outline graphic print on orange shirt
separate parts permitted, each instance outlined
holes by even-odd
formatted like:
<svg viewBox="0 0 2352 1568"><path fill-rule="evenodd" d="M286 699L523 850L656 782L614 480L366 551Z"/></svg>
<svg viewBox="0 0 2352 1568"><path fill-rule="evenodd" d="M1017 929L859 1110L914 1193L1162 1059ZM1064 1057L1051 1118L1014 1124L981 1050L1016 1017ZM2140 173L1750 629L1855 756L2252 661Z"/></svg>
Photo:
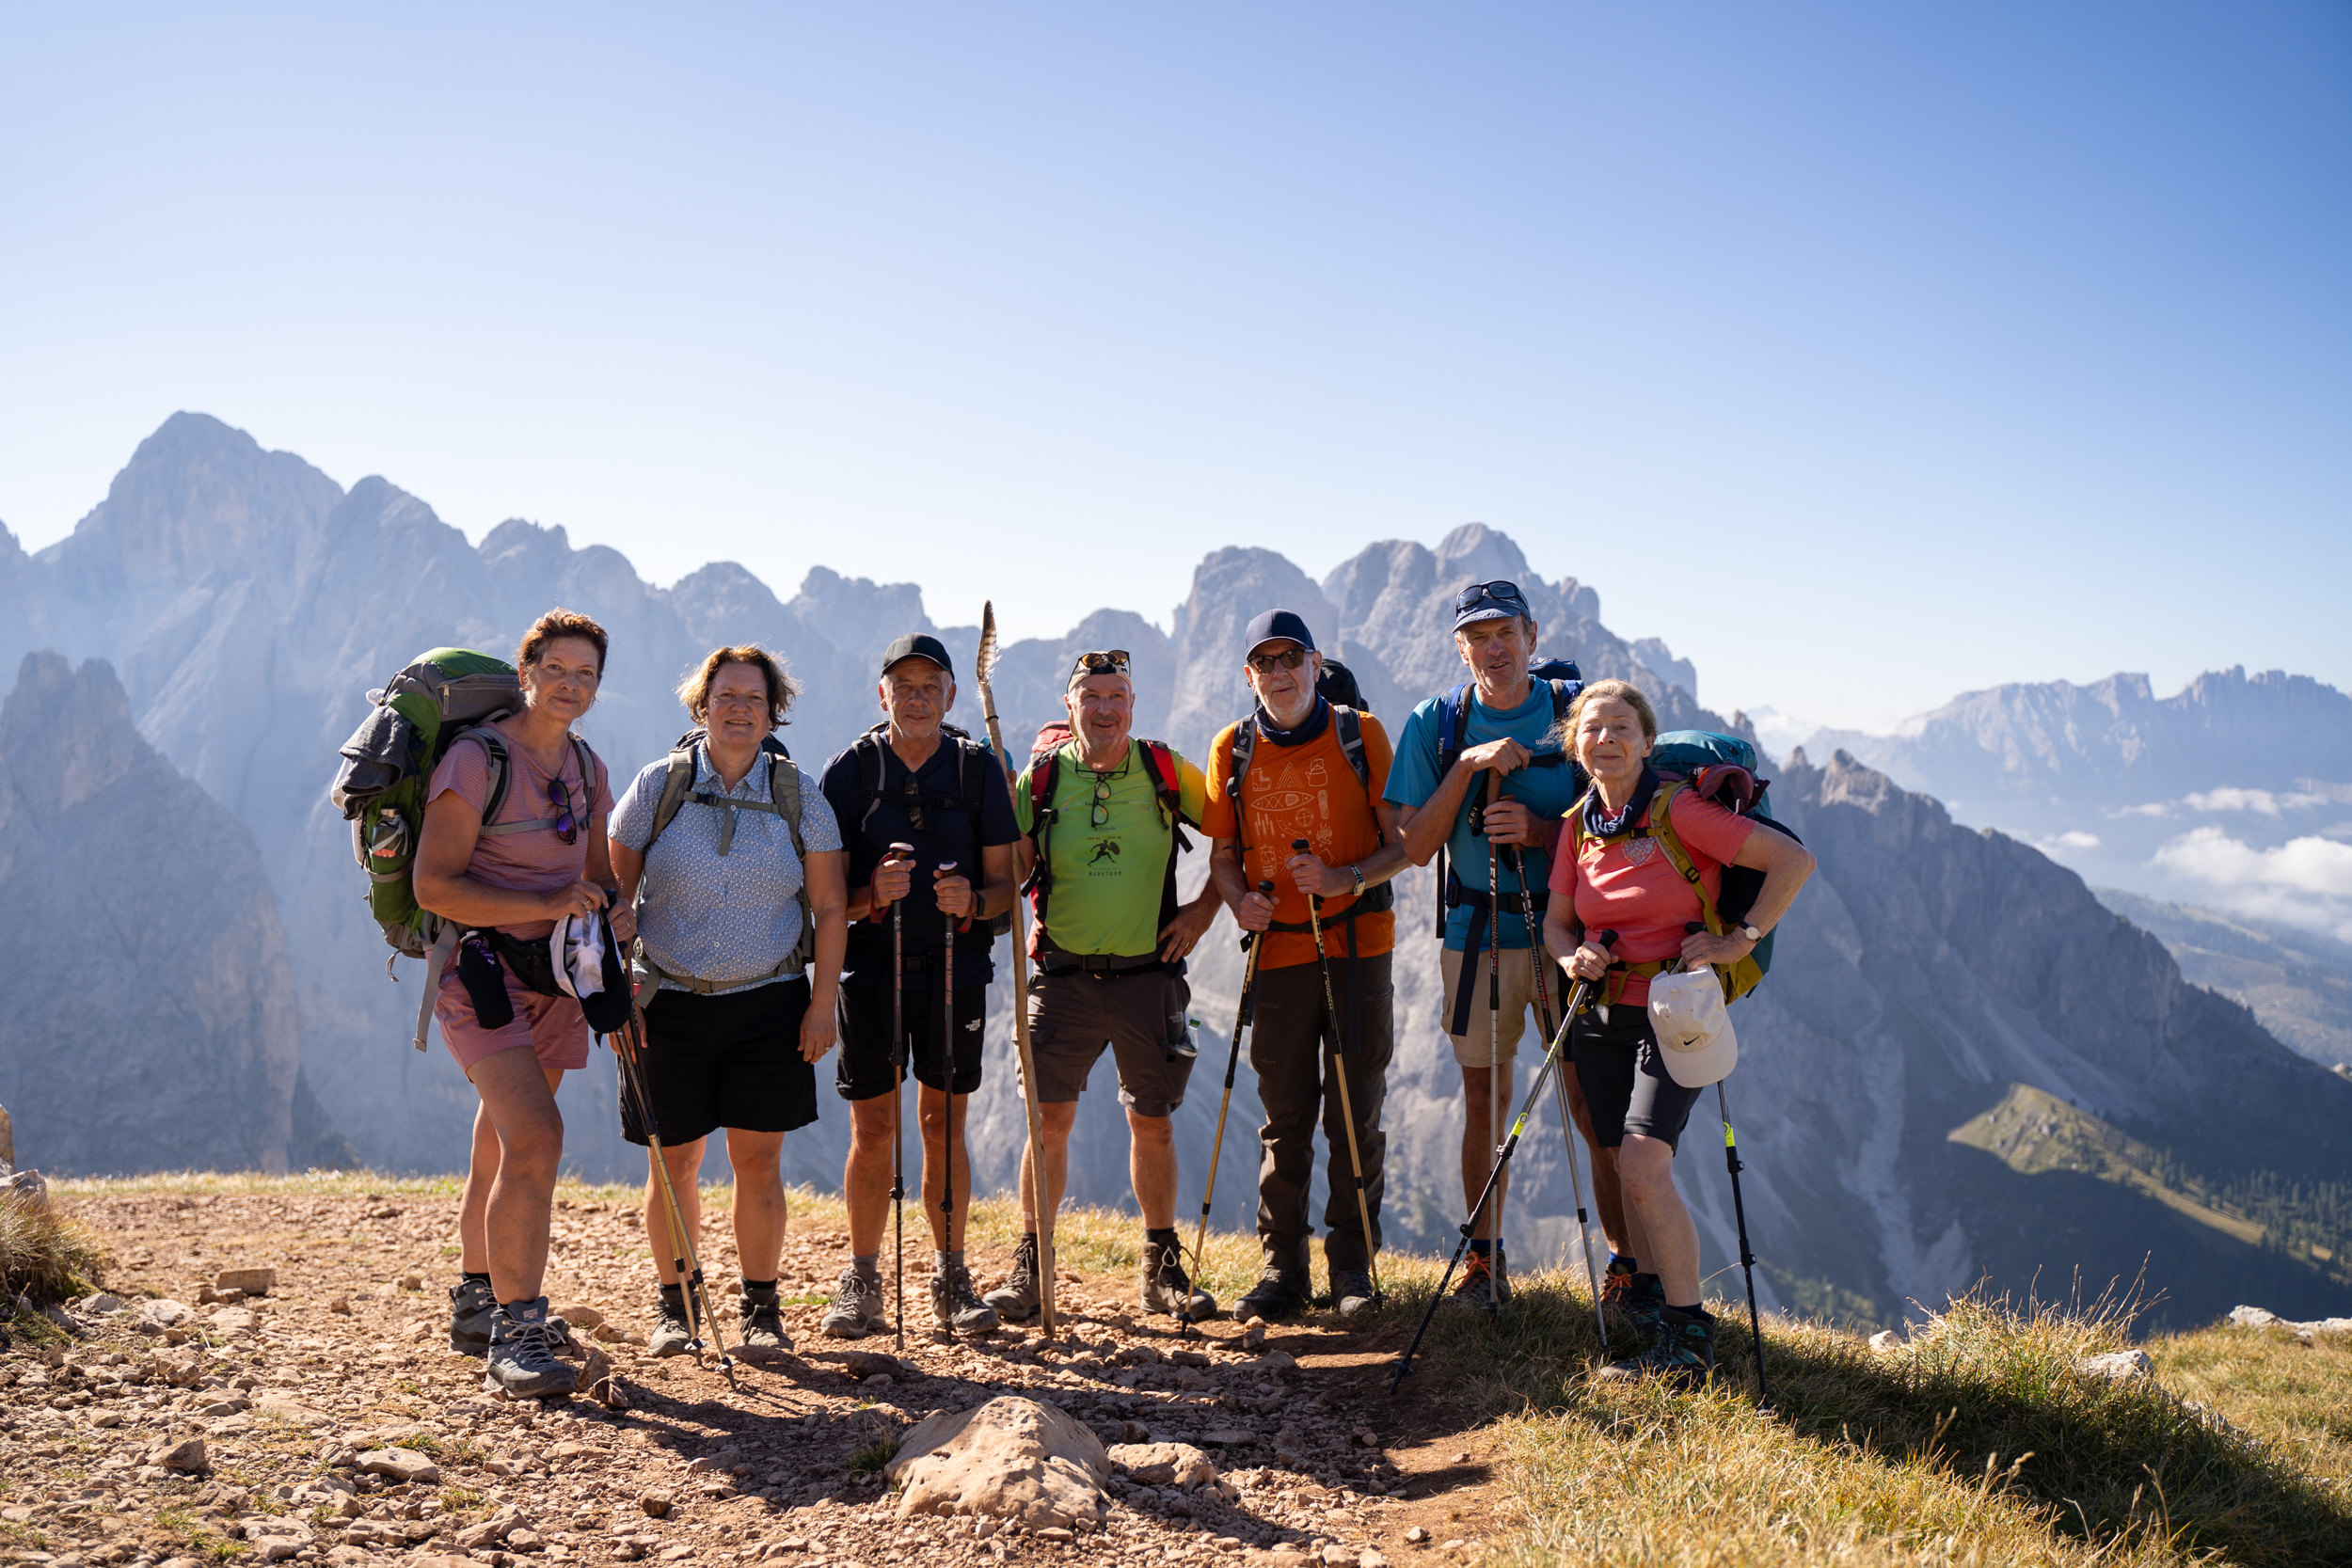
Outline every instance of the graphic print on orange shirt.
<svg viewBox="0 0 2352 1568"><path fill-rule="evenodd" d="M1251 887L1267 880L1275 882L1275 923L1307 925L1309 904L1286 870L1294 841L1306 838L1314 856L1338 868L1365 860L1381 847L1378 820L1373 804L1384 789L1392 753L1389 738L1376 719L1361 715L1365 758L1371 776L1369 792L1359 782L1331 722L1311 741L1285 748L1259 736L1241 792L1248 823L1240 824L1227 788L1237 725L1220 732L1212 749L1208 807L1201 826L1213 838L1242 838L1245 875ZM1304 932L1270 934L1261 963L1269 969L1311 962L1316 958L1312 937ZM1361 915L1354 923L1357 953L1366 957L1391 950L1394 916L1385 911ZM1323 899L1327 954L1344 958L1349 948L1346 929L1328 926L1353 904L1352 895Z"/></svg>

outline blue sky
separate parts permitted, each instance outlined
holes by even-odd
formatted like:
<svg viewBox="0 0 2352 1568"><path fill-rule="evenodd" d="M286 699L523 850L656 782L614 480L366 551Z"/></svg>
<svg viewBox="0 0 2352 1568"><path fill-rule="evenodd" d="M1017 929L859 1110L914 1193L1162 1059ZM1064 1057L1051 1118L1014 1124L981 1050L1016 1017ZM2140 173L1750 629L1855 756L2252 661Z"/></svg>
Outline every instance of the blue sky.
<svg viewBox="0 0 2352 1568"><path fill-rule="evenodd" d="M924 584L935 618L967 622L989 593L1013 635L1055 633L1102 603L1165 619L1207 548L1261 543L1320 573L1375 537L1436 538L1473 518L1511 532L1542 573L1592 582L1621 634L1661 636L1699 664L1703 700L1875 726L1992 682L2148 670L2168 689L2203 666L2281 667L2352 685L2352 10L2339 4L1794 5L518 8L0 7L0 518L35 547L68 532L141 436L177 407L208 410L349 482L381 471L475 536L518 514L621 548L657 581L734 557L787 594L809 564Z"/></svg>

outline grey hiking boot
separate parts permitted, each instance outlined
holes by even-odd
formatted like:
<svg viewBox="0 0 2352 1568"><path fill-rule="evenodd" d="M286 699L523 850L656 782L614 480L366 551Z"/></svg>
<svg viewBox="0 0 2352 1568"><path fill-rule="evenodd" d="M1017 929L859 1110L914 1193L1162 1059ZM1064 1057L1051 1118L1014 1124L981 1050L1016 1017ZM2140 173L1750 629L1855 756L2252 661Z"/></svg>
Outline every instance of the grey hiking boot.
<svg viewBox="0 0 2352 1568"><path fill-rule="evenodd" d="M1496 1263L1500 1251L1498 1247L1492 1252L1470 1250L1464 1256L1461 1276L1451 1294L1451 1300L1458 1304L1487 1312L1497 1311L1502 1301L1498 1291Z"/></svg>
<svg viewBox="0 0 2352 1568"><path fill-rule="evenodd" d="M498 1306L488 1281L462 1276L459 1284L451 1290L450 1346L453 1352L476 1357L485 1356L490 1344L492 1324Z"/></svg>
<svg viewBox="0 0 2352 1568"><path fill-rule="evenodd" d="M1710 1381L1714 1368L1713 1318L1688 1315L1664 1307L1660 1311L1659 1337L1655 1344L1641 1354L1601 1370L1595 1375L1599 1381L1624 1383L1652 1376L1666 1380L1679 1391L1698 1391Z"/></svg>
<svg viewBox="0 0 2352 1568"><path fill-rule="evenodd" d="M745 1350L790 1352L794 1345L782 1325L778 1294L775 1287L752 1288L746 1285L740 1302L742 1346Z"/></svg>
<svg viewBox="0 0 2352 1568"><path fill-rule="evenodd" d="M660 1358L685 1354L689 1351L693 1336L686 1317L682 1295L675 1298L668 1290L660 1292L656 1323L647 1341L649 1352Z"/></svg>
<svg viewBox="0 0 2352 1568"><path fill-rule="evenodd" d="M993 1309L1004 1322L1025 1322L1037 1315L1041 1306L1039 1243L1035 1234L1026 1234L1017 1244L1010 1272L1004 1284L988 1292L981 1298L984 1305Z"/></svg>
<svg viewBox="0 0 2352 1568"><path fill-rule="evenodd" d="M577 1370L556 1358L554 1339L548 1327L548 1299L544 1295L529 1302L501 1306L495 1310L483 1388L516 1399L569 1396L577 1385Z"/></svg>
<svg viewBox="0 0 2352 1568"><path fill-rule="evenodd" d="M1270 1324L1294 1317L1307 1303L1312 1291L1310 1272L1304 1267L1281 1267L1270 1264L1264 1268L1258 1282L1237 1302L1233 1315L1244 1322L1254 1316Z"/></svg>
<svg viewBox="0 0 2352 1568"><path fill-rule="evenodd" d="M936 1325L945 1333L967 1335L984 1333L999 1327L999 1312L977 1298L967 1265L956 1261L935 1271L930 1287L931 1305Z"/></svg>
<svg viewBox="0 0 2352 1568"><path fill-rule="evenodd" d="M1181 1244L1152 1242L1148 1237L1143 1252L1140 1287L1140 1301L1145 1310L1181 1316L1193 1323L1213 1320L1219 1310L1214 1296L1193 1285L1183 1265Z"/></svg>
<svg viewBox="0 0 2352 1568"><path fill-rule="evenodd" d="M861 1275L854 1264L843 1270L834 1293L819 1323L819 1332L827 1338L854 1340L887 1327L881 1280Z"/></svg>
<svg viewBox="0 0 2352 1568"><path fill-rule="evenodd" d="M1330 1275L1331 1294L1334 1306L1342 1317L1354 1317L1372 1308L1377 1301L1370 1270L1360 1268L1333 1268Z"/></svg>

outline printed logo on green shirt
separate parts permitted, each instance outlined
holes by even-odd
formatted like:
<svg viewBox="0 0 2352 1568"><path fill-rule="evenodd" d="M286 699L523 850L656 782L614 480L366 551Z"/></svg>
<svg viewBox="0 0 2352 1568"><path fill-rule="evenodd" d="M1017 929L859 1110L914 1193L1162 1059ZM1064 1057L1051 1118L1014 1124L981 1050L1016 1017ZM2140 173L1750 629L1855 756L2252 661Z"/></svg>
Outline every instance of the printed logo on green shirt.
<svg viewBox="0 0 2352 1568"><path fill-rule="evenodd" d="M1107 859L1115 861L1123 849L1119 840L1112 838L1098 838L1093 841L1094 845L1093 851L1086 864L1090 867Z"/></svg>

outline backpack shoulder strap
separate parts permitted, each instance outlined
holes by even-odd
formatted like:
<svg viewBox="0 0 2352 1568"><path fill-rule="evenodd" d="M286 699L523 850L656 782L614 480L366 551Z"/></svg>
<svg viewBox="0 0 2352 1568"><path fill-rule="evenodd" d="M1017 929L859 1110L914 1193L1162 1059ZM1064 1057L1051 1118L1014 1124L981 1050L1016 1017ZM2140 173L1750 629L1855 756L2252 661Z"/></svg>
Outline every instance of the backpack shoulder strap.
<svg viewBox="0 0 2352 1568"><path fill-rule="evenodd" d="M1576 693L1570 688L1570 683L1562 679L1553 678L1546 680L1551 696L1554 721L1556 724L1564 721L1573 704Z"/></svg>
<svg viewBox="0 0 2352 1568"><path fill-rule="evenodd" d="M1438 721L1438 776L1441 781L1460 755L1467 734L1469 704L1468 700L1469 687L1466 683L1448 689L1440 699L1437 716Z"/></svg>
<svg viewBox="0 0 2352 1568"><path fill-rule="evenodd" d="M1143 739L1140 743L1153 784L1155 797L1164 823L1172 827L1183 820L1181 786L1181 775L1173 752L1161 742Z"/></svg>
<svg viewBox="0 0 2352 1568"><path fill-rule="evenodd" d="M1671 801L1688 786L1685 781L1662 782L1648 809L1645 829L1697 896L1708 933L1722 935L1722 924L1714 902L1706 893L1701 874L1673 827L1671 817Z"/></svg>
<svg viewBox="0 0 2352 1568"><path fill-rule="evenodd" d="M801 918L801 932L787 965L804 970L815 956L814 909L808 893L807 856L803 828L804 807L800 770L787 755L771 752L769 756L770 773L770 798L787 829L802 873L795 895Z"/></svg>
<svg viewBox="0 0 2352 1568"><path fill-rule="evenodd" d="M485 753L488 786L479 833L485 837L503 836L543 826L553 826L553 820L494 824L505 800L511 778L510 756L503 735L486 721L463 729L451 742L452 747L468 740L479 742Z"/></svg>
<svg viewBox="0 0 2352 1568"><path fill-rule="evenodd" d="M690 792L697 771L696 748L691 744L675 749L669 753L663 785L657 801L652 827L643 852L648 856L654 845L676 816Z"/></svg>
<svg viewBox="0 0 2352 1568"><path fill-rule="evenodd" d="M1363 736L1360 713L1353 707L1334 705L1333 721L1341 747L1352 769L1369 797L1370 787L1370 771Z"/></svg>

